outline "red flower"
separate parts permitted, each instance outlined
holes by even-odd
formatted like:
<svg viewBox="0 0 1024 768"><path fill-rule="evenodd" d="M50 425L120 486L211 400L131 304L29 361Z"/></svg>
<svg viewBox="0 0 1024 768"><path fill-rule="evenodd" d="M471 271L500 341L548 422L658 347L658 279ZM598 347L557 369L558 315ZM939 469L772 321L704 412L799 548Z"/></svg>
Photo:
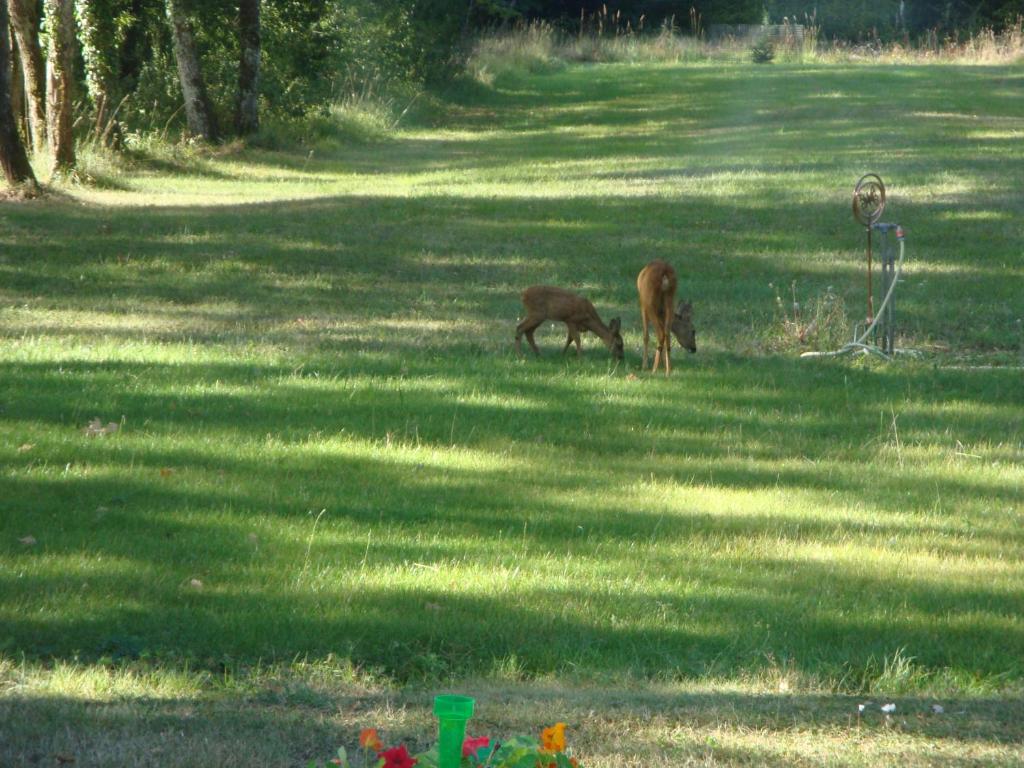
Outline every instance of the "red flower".
<svg viewBox="0 0 1024 768"><path fill-rule="evenodd" d="M475 738L469 737L465 738L462 748L462 754L463 758L474 756L479 749L489 746L489 737L484 736Z"/></svg>
<svg viewBox="0 0 1024 768"><path fill-rule="evenodd" d="M410 756L405 746L401 745L378 753L378 757L386 762L380 768L412 768L417 764L418 760Z"/></svg>

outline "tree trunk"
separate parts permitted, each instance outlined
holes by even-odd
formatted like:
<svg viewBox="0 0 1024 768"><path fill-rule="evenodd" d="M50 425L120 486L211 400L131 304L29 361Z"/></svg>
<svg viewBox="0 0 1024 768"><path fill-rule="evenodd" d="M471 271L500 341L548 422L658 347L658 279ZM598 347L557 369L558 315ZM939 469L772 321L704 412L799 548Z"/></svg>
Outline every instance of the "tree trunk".
<svg viewBox="0 0 1024 768"><path fill-rule="evenodd" d="M94 110L94 137L106 144L117 145L121 144L121 131L116 114L119 106L118 79L118 58L115 20L110 12L109 2L106 8L95 0L76 0L76 8L79 25L87 87Z"/></svg>
<svg viewBox="0 0 1024 768"><path fill-rule="evenodd" d="M46 91L45 66L39 39L40 18L35 0L10 0L10 21L20 54L22 68L24 72L29 128L32 146L35 152L44 152L47 146Z"/></svg>
<svg viewBox="0 0 1024 768"><path fill-rule="evenodd" d="M9 39L10 65L11 104L15 122L21 135L30 141L31 133L26 123L25 88L25 80L21 62L20 51L12 30Z"/></svg>
<svg viewBox="0 0 1024 768"><path fill-rule="evenodd" d="M218 133L214 115L207 93L191 25L182 5L182 0L167 0L167 11L171 26L174 44L174 50L184 101L184 105L189 132L193 135L212 142L216 140Z"/></svg>
<svg viewBox="0 0 1024 768"><path fill-rule="evenodd" d="M239 0L239 31L240 53L238 101L235 121L237 132L241 135L254 133L259 129L258 106L260 63L260 0Z"/></svg>
<svg viewBox="0 0 1024 768"><path fill-rule="evenodd" d="M36 187L36 180L19 135L11 104L11 51L8 33L9 17L7 0L0 0L0 42L0 165L7 181L12 185L29 183L32 187Z"/></svg>
<svg viewBox="0 0 1024 768"><path fill-rule="evenodd" d="M47 64L48 76L47 104L49 141L53 157L54 171L58 173L73 168L75 164L75 154L72 128L73 124L72 103L73 75L73 59L75 38L74 11L73 0L45 0L45 11L50 37L49 55Z"/></svg>

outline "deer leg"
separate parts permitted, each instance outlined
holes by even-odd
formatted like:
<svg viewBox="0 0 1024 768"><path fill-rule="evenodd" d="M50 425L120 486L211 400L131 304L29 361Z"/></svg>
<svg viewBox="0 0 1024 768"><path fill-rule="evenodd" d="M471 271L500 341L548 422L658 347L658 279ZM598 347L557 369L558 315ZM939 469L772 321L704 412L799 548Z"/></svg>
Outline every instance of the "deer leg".
<svg viewBox="0 0 1024 768"><path fill-rule="evenodd" d="M664 330L663 334L664 340L665 368L666 376L669 376L671 372L670 352L671 348L671 327L673 310L671 302L666 302Z"/></svg>
<svg viewBox="0 0 1024 768"><path fill-rule="evenodd" d="M567 338L564 346L562 352L563 356L567 352L573 340L573 330L572 326L567 324Z"/></svg>
<svg viewBox="0 0 1024 768"><path fill-rule="evenodd" d="M575 341L577 357L580 358L581 356L581 344L580 331L573 327L572 332L573 340Z"/></svg>
<svg viewBox="0 0 1024 768"><path fill-rule="evenodd" d="M521 338L532 319L528 317L517 325L515 337L515 349L517 354L521 356L522 355L521 346Z"/></svg>
<svg viewBox="0 0 1024 768"><path fill-rule="evenodd" d="M649 322L645 311L641 308L641 313L643 332L643 360L641 370L646 370L648 361L649 333Z"/></svg>
<svg viewBox="0 0 1024 768"><path fill-rule="evenodd" d="M540 353L534 339L534 332L537 326L532 327L526 333L526 337L532 349L537 357L539 357Z"/></svg>
<svg viewBox="0 0 1024 768"><path fill-rule="evenodd" d="M521 347L520 340L522 335L525 334L528 342L536 355L539 357L539 350L535 343L533 334L535 329L544 321L542 320L535 321L532 317L528 317L517 326L517 331L515 340L517 353L521 354Z"/></svg>

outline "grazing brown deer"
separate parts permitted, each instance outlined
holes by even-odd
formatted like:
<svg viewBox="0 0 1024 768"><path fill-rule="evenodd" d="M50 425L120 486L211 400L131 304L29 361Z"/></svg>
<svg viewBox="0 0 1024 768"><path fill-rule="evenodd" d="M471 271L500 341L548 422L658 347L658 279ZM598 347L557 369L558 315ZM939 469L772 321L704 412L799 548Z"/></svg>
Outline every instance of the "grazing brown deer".
<svg viewBox="0 0 1024 768"><path fill-rule="evenodd" d="M647 368L649 337L649 323L654 323L657 339L657 345L652 370L657 371L663 353L666 376L671 372L670 350L672 341L668 331L675 335L680 345L693 353L697 350L692 319L692 304L681 302L673 312L677 282L676 272L669 264L661 260L654 260L642 269L637 279L642 321L644 346L642 369Z"/></svg>
<svg viewBox="0 0 1024 768"><path fill-rule="evenodd" d="M515 340L516 353L521 354L521 338L524 333L532 349L539 357L539 351L534 340L534 330L547 320L561 321L567 325L568 333L563 355L573 341L576 345L577 356L581 355L580 332L591 331L602 339L616 360L624 359L623 340L620 334L620 318L615 318L606 326L601 320L590 301L569 291L555 287L534 285L528 288L522 293L522 301L527 312L527 317L517 325Z"/></svg>

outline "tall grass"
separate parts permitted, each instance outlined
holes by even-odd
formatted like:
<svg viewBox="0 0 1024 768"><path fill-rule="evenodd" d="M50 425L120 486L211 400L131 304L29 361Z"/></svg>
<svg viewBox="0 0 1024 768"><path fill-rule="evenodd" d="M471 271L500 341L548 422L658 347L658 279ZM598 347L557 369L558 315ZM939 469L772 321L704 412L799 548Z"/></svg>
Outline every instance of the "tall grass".
<svg viewBox="0 0 1024 768"><path fill-rule="evenodd" d="M682 31L673 17L654 30L634 26L606 10L582 17L575 31L544 21L531 21L484 33L477 38L467 59L467 72L488 85L500 74L541 72L572 62L674 63L687 62L721 62L749 60L751 48L757 44L759 37L722 37L710 41L697 12L692 13L687 32ZM788 19L783 22L779 38L773 44L776 62L854 63L867 62L891 64L936 63L990 65L1014 63L1024 58L1024 17L1019 17L999 33L989 27L964 36L941 36L934 30L912 41L908 38L887 42L878 38L856 43L823 39L814 16L807 16L801 35Z"/></svg>
<svg viewBox="0 0 1024 768"><path fill-rule="evenodd" d="M1019 16L999 33L991 28L984 28L975 33L960 35L942 35L936 30L930 31L912 41L906 36L901 40L885 42L879 39L858 43L832 41L826 44L819 43L815 51L818 61L835 63L868 62L892 64L911 64L944 63L970 65L1003 65L1024 61L1024 16Z"/></svg>
<svg viewBox="0 0 1024 768"><path fill-rule="evenodd" d="M467 59L467 71L478 81L491 85L497 76L509 73L525 74L542 71L565 62L559 52L560 34L550 22L536 21L507 30L486 33L477 38Z"/></svg>

